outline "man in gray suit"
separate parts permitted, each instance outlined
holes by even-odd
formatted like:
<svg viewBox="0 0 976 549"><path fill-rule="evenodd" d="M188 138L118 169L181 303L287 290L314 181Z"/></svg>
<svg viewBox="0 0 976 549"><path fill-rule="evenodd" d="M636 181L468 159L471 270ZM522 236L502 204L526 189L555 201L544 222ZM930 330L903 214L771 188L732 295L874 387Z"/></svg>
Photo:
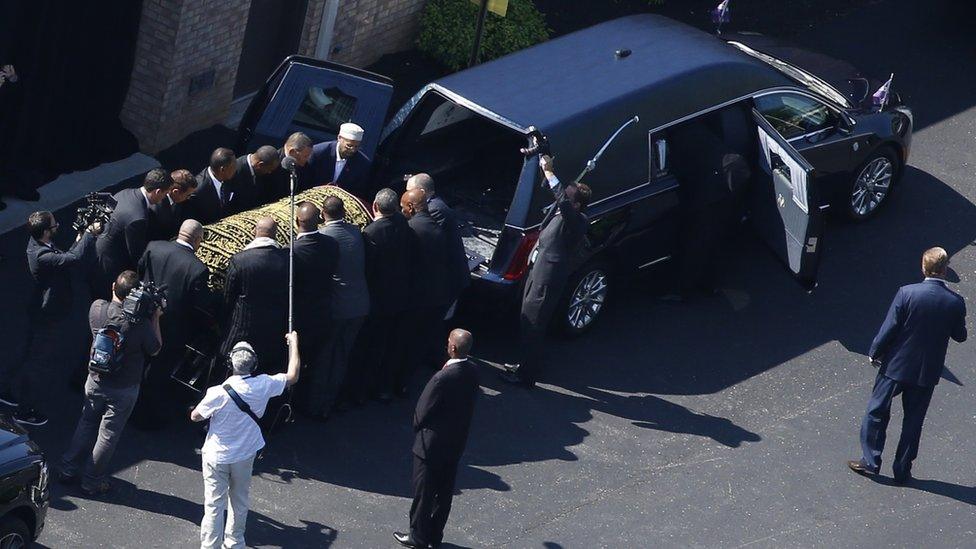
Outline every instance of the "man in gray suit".
<svg viewBox="0 0 976 549"><path fill-rule="evenodd" d="M338 246L338 262L333 275L332 300L332 324L328 332L327 340L321 352L327 353L319 363L323 366L312 378L310 405L318 419L327 419L335 403L348 368L349 357L359 331L370 307L369 296L365 276L365 242L359 227L346 221L343 201L335 197L329 197L324 201L322 213L326 224L319 232L334 240Z"/></svg>

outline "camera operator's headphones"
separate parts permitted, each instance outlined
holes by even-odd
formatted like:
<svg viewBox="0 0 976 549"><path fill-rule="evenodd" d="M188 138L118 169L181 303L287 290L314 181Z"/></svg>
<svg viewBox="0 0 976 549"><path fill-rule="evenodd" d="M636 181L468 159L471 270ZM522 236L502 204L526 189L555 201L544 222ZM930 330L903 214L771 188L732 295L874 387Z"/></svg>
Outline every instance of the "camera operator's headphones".
<svg viewBox="0 0 976 549"><path fill-rule="evenodd" d="M242 341L235 344L226 357L226 367L232 372L234 371L233 362L235 357L240 357L240 360L251 360L251 367L246 373L246 375L251 375L257 370L258 364L258 357L252 346L246 342Z"/></svg>

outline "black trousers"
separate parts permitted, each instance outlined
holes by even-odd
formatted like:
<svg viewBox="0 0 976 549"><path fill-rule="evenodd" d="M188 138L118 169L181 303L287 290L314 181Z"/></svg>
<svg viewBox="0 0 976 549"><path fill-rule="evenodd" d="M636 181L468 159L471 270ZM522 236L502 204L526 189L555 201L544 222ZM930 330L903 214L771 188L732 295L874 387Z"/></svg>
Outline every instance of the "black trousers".
<svg viewBox="0 0 976 549"><path fill-rule="evenodd" d="M21 409L37 409L50 393L50 385L67 379L71 369L61 365L65 362L62 355L65 329L73 328L67 313L54 315L31 311L28 315L27 331L22 347L22 360L10 360L2 382L4 391L9 392L17 398Z"/></svg>
<svg viewBox="0 0 976 549"><path fill-rule="evenodd" d="M349 398L361 400L380 394L392 394L398 389L406 385L412 372L410 368L410 356L405 350L409 348L410 326L410 315L407 311L390 315L372 316L367 319L357 341L357 350L353 355L359 359L350 365L348 389Z"/></svg>
<svg viewBox="0 0 976 549"><path fill-rule="evenodd" d="M439 462L426 460L414 454L413 469L413 479L414 497L410 510L410 526L412 536L421 546L441 544L443 537L443 533L452 505L458 461Z"/></svg>
<svg viewBox="0 0 976 549"><path fill-rule="evenodd" d="M359 317L348 319L332 319L326 343L322 348L310 381L308 409L310 413L314 415L326 414L330 412L338 397L347 373L350 356L358 333L363 323L364 317Z"/></svg>
<svg viewBox="0 0 976 549"><path fill-rule="evenodd" d="M416 371L425 365L431 368L439 368L446 359L446 330L444 318L451 304L442 305L417 309L414 313L414 329L417 345L413 357L412 371Z"/></svg>
<svg viewBox="0 0 976 549"><path fill-rule="evenodd" d="M917 457L922 427L935 387L925 387L890 379L880 371L876 378L871 397L861 427L861 441L864 463L876 471L880 469L882 462L881 458L886 440L886 431L890 416L890 410L893 398L901 393L904 415L901 436L895 454L893 465L893 472L896 479L902 479L910 474L913 460Z"/></svg>
<svg viewBox="0 0 976 549"><path fill-rule="evenodd" d="M731 200L724 200L710 204L694 207L687 211L681 228L679 256L678 260L679 286L683 295L690 295L700 290L710 291L714 289L715 277L717 273L716 259L721 248L735 225L734 215L735 211Z"/></svg>
<svg viewBox="0 0 976 549"><path fill-rule="evenodd" d="M533 266L524 288L520 318L520 334L521 354L519 374L524 381L535 382L544 368L545 356L544 350L546 334L564 291L571 273L566 265L555 263L547 263L543 258Z"/></svg>

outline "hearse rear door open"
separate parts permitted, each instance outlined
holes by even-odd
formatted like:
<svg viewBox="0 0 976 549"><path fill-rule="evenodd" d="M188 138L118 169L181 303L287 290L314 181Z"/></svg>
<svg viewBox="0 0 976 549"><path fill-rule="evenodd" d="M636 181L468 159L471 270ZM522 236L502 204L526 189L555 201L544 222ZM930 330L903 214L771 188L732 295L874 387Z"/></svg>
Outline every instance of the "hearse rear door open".
<svg viewBox="0 0 976 549"><path fill-rule="evenodd" d="M751 219L760 236L802 285L808 289L815 287L817 271L822 247L823 222L817 193L815 170L765 119L759 112L753 109L753 117L756 124L760 148L759 159L760 168L751 191Z"/></svg>
<svg viewBox="0 0 976 549"><path fill-rule="evenodd" d="M372 158L380 138L393 90L392 81L384 76L334 63L296 56L286 58L253 99L239 126L239 153L254 151L258 146L267 144L280 147L289 134L299 131L306 133L315 143L334 140L342 123L353 122L365 128L365 135L361 149L363 153Z"/></svg>

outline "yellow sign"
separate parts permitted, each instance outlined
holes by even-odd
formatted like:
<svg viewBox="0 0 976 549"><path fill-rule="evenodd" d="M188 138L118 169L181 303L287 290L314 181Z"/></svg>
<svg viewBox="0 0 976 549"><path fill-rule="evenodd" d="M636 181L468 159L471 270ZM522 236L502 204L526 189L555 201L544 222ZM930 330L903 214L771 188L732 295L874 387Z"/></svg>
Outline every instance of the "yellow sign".
<svg viewBox="0 0 976 549"><path fill-rule="evenodd" d="M488 0L488 11L496 14L502 17L506 17L508 5L509 4L508 0ZM470 0L476 4L480 7L482 0Z"/></svg>

